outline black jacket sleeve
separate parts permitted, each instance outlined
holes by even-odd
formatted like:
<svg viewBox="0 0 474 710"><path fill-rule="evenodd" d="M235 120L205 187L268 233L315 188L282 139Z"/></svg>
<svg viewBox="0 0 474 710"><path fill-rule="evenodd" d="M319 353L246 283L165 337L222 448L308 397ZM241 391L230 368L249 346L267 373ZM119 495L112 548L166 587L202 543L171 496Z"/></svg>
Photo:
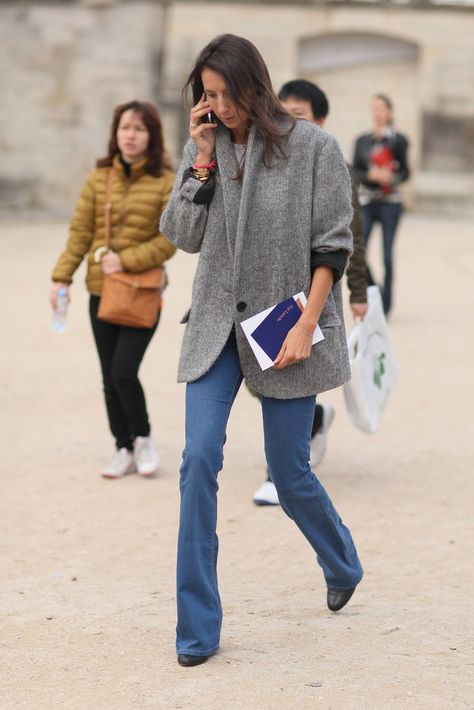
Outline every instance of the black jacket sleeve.
<svg viewBox="0 0 474 710"><path fill-rule="evenodd" d="M403 134L397 133L393 147L393 151L394 157L398 164L397 170L394 179L394 183L401 183L405 181L409 178L410 174L407 158L408 148L408 140Z"/></svg>
<svg viewBox="0 0 474 710"><path fill-rule="evenodd" d="M207 182L203 183L200 189L196 193L192 201L196 204L209 204L213 197L215 189L215 177L213 173L211 173ZM189 179L196 179L193 174L191 166L184 171L181 186Z"/></svg>
<svg viewBox="0 0 474 710"><path fill-rule="evenodd" d="M358 181L368 187L378 187L377 183L373 183L367 179L367 175L370 165L369 161L370 159L370 135L362 135L356 140L353 158L353 168Z"/></svg>
<svg viewBox="0 0 474 710"><path fill-rule="evenodd" d="M323 265L332 268L334 277L334 283L340 280L343 276L347 261L347 253L343 250L339 250L334 252L311 252L311 274L313 275L316 268Z"/></svg>

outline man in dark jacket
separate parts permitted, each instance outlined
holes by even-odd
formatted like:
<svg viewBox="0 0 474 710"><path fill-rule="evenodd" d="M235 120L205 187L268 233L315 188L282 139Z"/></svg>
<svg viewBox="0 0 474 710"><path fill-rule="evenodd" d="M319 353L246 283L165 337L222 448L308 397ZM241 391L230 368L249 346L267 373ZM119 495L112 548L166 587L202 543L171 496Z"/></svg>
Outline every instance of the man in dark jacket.
<svg viewBox="0 0 474 710"><path fill-rule="evenodd" d="M367 311L367 270L362 225L358 195L358 185L353 169L348 165L352 183L352 203L354 214L351 228L353 235L353 252L347 272L347 280L350 293L350 304L354 318L364 318ZM296 80L285 83L279 93L279 98L286 110L296 118L304 119L323 127L329 111L329 102L324 92L315 84L306 80ZM334 418L335 411L331 404L317 404L312 428L311 461L314 466L319 465L324 457L328 430ZM255 491L253 500L258 505L279 505L276 489L270 478Z"/></svg>

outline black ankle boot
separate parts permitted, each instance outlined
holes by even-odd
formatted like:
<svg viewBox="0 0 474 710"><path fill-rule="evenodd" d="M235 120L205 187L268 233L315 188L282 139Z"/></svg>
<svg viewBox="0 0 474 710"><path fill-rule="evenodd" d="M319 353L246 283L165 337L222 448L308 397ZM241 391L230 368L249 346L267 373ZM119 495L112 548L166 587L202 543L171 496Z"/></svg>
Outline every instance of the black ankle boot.
<svg viewBox="0 0 474 710"><path fill-rule="evenodd" d="M189 667L198 665L202 664L206 662L210 656L206 655L206 656L193 655L183 654L178 654L178 664L184 667Z"/></svg>
<svg viewBox="0 0 474 710"><path fill-rule="evenodd" d="M328 588L327 593L327 605L330 610L334 612L338 611L344 607L353 595L355 588L350 589L342 591L334 590Z"/></svg>

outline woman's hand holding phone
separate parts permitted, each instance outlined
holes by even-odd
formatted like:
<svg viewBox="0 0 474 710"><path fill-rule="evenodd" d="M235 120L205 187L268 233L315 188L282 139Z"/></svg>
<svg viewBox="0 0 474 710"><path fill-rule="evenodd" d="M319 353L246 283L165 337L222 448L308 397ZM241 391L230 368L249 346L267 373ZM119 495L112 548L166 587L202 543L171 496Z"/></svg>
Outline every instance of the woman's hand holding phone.
<svg viewBox="0 0 474 710"><path fill-rule="evenodd" d="M191 109L190 113L189 134L195 143L198 151L196 162L204 164L212 162L215 145L215 137L213 132L217 126L214 115L206 98L206 94L203 94L200 101Z"/></svg>

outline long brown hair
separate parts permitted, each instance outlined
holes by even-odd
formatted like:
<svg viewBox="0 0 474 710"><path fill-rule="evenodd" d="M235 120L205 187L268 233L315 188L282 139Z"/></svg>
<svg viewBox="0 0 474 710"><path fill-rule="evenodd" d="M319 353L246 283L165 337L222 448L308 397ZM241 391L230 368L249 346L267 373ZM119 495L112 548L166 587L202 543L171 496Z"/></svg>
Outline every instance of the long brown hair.
<svg viewBox="0 0 474 710"><path fill-rule="evenodd" d="M111 166L115 155L120 153L117 141L117 131L122 114L128 110L132 110L140 115L149 133L149 141L146 153L147 153L148 159L145 170L150 174L157 177L161 175L164 168L170 168L170 162L164 147L162 125L159 113L155 106L150 103L142 101L133 100L126 103L119 105L114 109L108 146L108 153L105 157L98 159L96 163L97 167Z"/></svg>
<svg viewBox="0 0 474 710"><path fill-rule="evenodd" d="M274 92L267 67L257 48L247 39L231 34L225 34L216 37L204 47L198 56L183 88L183 98L185 99L191 87L194 105L199 102L204 91L201 73L206 68L214 71L223 77L232 100L238 108L248 115L250 122L256 125L264 140L262 159L266 167L270 167L276 149L286 159L284 147L285 139L295 125L295 121L283 108ZM283 118L284 126L280 125Z"/></svg>

